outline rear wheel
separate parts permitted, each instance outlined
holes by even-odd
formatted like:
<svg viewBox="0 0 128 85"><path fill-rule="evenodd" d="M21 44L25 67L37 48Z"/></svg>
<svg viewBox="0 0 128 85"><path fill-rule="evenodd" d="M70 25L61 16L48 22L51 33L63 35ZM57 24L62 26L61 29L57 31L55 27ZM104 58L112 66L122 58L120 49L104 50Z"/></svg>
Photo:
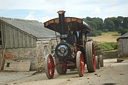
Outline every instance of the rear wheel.
<svg viewBox="0 0 128 85"><path fill-rule="evenodd" d="M85 68L84 59L83 55L81 51L78 51L76 56L76 60L77 70L80 77L82 77L84 74Z"/></svg>
<svg viewBox="0 0 128 85"><path fill-rule="evenodd" d="M50 79L54 77L54 75L55 67L53 58L49 53L45 58L45 72L48 78Z"/></svg>
<svg viewBox="0 0 128 85"><path fill-rule="evenodd" d="M100 62L100 67L103 67L104 66L103 57L102 55L99 56Z"/></svg>
<svg viewBox="0 0 128 85"><path fill-rule="evenodd" d="M100 65L99 58L98 56L95 56L96 60L96 69L100 69Z"/></svg>
<svg viewBox="0 0 128 85"><path fill-rule="evenodd" d="M66 74L67 70L66 62L65 64L64 62L62 67L56 67L57 73L60 75ZM59 58L55 58L56 64L59 64L60 60L59 62Z"/></svg>
<svg viewBox="0 0 128 85"><path fill-rule="evenodd" d="M88 72L95 72L96 68L96 64L95 53L94 46L92 42L93 41L90 41L86 43L86 60Z"/></svg>

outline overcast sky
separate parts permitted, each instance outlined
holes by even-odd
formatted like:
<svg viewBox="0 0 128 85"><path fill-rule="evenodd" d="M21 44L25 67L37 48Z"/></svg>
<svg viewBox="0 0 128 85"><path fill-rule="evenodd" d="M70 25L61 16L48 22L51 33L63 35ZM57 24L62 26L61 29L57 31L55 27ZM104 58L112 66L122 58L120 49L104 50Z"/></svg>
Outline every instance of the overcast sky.
<svg viewBox="0 0 128 85"><path fill-rule="evenodd" d="M65 10L66 11L65 16L69 16L81 18L84 18L88 16L91 17L99 17L104 19L108 17L114 17L121 16L128 17L128 0L0 0L0 17L17 18L24 19L37 20L43 22L48 20L54 18L58 17L57 11L61 10Z"/></svg>

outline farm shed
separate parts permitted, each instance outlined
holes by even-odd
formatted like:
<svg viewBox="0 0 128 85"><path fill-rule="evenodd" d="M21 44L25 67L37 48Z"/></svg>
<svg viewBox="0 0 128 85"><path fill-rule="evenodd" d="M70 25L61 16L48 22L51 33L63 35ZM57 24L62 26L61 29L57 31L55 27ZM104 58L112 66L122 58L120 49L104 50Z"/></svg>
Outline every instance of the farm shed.
<svg viewBox="0 0 128 85"><path fill-rule="evenodd" d="M118 56L121 57L128 56L128 32L126 33L117 39L118 47Z"/></svg>
<svg viewBox="0 0 128 85"><path fill-rule="evenodd" d="M37 70L43 66L44 56L46 56L47 53L49 53L53 54L55 45L56 47L56 43L55 32L45 28L43 24L43 23L37 21L31 20L14 19L10 18L6 18L0 17L0 65L3 57L5 61L8 60L30 60L30 70Z"/></svg>

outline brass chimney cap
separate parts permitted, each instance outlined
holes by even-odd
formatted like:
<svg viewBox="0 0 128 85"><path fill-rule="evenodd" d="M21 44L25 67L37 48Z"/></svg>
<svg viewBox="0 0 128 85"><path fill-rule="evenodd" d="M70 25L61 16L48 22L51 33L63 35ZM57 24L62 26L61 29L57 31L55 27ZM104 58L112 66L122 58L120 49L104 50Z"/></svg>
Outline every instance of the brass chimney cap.
<svg viewBox="0 0 128 85"><path fill-rule="evenodd" d="M63 14L67 11L62 10L57 12L59 14Z"/></svg>

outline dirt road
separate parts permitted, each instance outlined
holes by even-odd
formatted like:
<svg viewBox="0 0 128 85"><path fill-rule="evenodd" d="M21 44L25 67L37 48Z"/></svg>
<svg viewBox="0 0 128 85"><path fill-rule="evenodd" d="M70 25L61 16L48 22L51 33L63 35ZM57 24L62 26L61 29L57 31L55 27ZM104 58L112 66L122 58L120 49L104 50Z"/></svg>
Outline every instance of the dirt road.
<svg viewBox="0 0 128 85"><path fill-rule="evenodd" d="M66 75L59 75L56 73L54 77L54 79L50 79L50 80L46 77L45 73L41 73L33 75L32 76L33 72L0 72L0 85L128 85L128 60L122 61L124 62L118 63L117 64L116 59L106 59L108 60L104 60L105 64L105 66L93 73L88 73L86 69L86 71L84 76L83 77L79 77L77 73L77 71L68 71Z"/></svg>

